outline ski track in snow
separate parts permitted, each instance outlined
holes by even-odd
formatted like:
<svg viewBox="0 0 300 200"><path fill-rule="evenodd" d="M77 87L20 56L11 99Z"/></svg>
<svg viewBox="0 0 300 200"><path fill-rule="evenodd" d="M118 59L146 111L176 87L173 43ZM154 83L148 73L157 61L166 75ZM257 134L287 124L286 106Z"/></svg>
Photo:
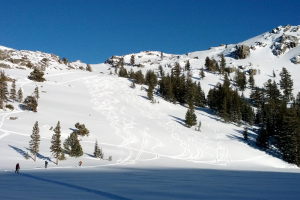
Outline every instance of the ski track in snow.
<svg viewBox="0 0 300 200"><path fill-rule="evenodd" d="M86 79L85 83L91 95L91 102L94 106L94 109L101 113L105 117L106 117L110 124L115 130L114 134L121 138L122 142L118 145L110 144L105 144L129 150L128 156L117 161L118 164L123 164L134 163L140 160L143 153L151 154L155 157L145 160L154 160L162 157L198 163L202 163L216 165L226 165L230 162L228 149L218 137L217 147L215 155L215 159L209 160L202 160L205 148L208 145L204 142L202 142L203 146L201 147L196 141L200 139L194 134L186 134L184 135L180 134L180 129L185 127L180 127L173 121L160 121L160 125L165 128L165 131L171 133L171 138L180 145L177 145L182 149L180 154L174 155L168 155L159 153L156 149L161 148L165 145L157 138L155 138L148 133L147 127L142 131L135 131L135 124L132 116L126 115L125 110L126 108L115 98L114 93L115 88L118 88L118 91L122 91L123 93L124 100L128 102L136 100L133 94L123 92L129 90L127 84L119 84L116 80L111 77L98 77L95 80L92 76L92 79ZM142 114L150 119L160 119L162 118L160 114L153 111L153 113L149 113L142 110L140 111ZM133 146L140 142L140 147L138 148ZM153 148L148 149L149 146Z"/></svg>

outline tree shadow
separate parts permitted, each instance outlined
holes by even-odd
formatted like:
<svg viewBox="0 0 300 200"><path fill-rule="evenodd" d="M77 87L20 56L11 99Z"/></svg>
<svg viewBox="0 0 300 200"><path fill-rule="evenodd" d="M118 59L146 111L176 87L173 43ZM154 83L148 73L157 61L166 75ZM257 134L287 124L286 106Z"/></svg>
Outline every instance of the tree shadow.
<svg viewBox="0 0 300 200"><path fill-rule="evenodd" d="M9 147L13 149L18 153L24 157L25 159L28 158L29 155L28 152L26 152L23 150L17 147L10 145L8 145Z"/></svg>
<svg viewBox="0 0 300 200"><path fill-rule="evenodd" d="M84 153L88 156L93 158L97 158L93 155L88 153Z"/></svg>
<svg viewBox="0 0 300 200"><path fill-rule="evenodd" d="M181 124L181 125L186 127L185 120L175 116L171 115L168 115L173 118L173 120L180 124Z"/></svg>
<svg viewBox="0 0 300 200"><path fill-rule="evenodd" d="M37 152L36 157L43 160L46 160L55 164L57 164L51 160L50 157L45 156L39 153L38 154ZM26 149L29 151L30 151L27 147Z"/></svg>
<svg viewBox="0 0 300 200"><path fill-rule="evenodd" d="M257 146L256 143L257 134L254 133L257 131L255 128L251 128L253 129L248 129L248 139L247 141L245 140L243 135L243 131L241 130L234 129L234 131L238 133L240 135L237 135L231 134L226 137L229 137L231 139L236 140L240 142L242 142L248 145L253 148L258 150L263 151L269 155L276 158L282 159L282 156L280 152L276 149L264 149Z"/></svg>
<svg viewBox="0 0 300 200"><path fill-rule="evenodd" d="M48 179L32 175L25 173L20 174L25 177L41 181L58 185L64 186L70 188L75 189L86 192L92 193L102 197L105 197L114 200L130 200L129 198L123 197L122 196L111 193L106 192L98 190L92 189L85 187L80 186L72 184L59 181Z"/></svg>
<svg viewBox="0 0 300 200"><path fill-rule="evenodd" d="M213 110L208 108L200 107L196 107L195 110L201 111L207 114L199 113L202 115L208 117L217 121L224 121L220 119L222 118L217 117L216 112Z"/></svg>
<svg viewBox="0 0 300 200"><path fill-rule="evenodd" d="M147 100L149 100L149 98L145 96L141 95L137 95Z"/></svg>

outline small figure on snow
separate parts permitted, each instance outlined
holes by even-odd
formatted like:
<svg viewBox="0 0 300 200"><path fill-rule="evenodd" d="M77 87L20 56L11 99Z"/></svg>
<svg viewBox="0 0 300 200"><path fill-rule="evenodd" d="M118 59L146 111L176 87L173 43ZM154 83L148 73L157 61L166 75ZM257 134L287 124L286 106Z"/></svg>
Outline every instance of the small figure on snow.
<svg viewBox="0 0 300 200"><path fill-rule="evenodd" d="M82 163L84 162L80 161L79 162L79 166L82 166Z"/></svg>
<svg viewBox="0 0 300 200"><path fill-rule="evenodd" d="M48 161L45 161L45 167L46 169L48 165Z"/></svg>
<svg viewBox="0 0 300 200"><path fill-rule="evenodd" d="M20 166L18 162L16 165L15 173L19 174Z"/></svg>

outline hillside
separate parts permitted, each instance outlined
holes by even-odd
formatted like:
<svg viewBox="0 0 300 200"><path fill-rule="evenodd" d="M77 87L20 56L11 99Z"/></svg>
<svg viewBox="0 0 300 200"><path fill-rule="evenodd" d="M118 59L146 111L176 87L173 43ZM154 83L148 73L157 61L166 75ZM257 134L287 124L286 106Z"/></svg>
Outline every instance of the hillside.
<svg viewBox="0 0 300 200"><path fill-rule="evenodd" d="M256 127L249 127L249 144L243 141L243 126L232 123L226 123L211 110L207 108L197 108L195 112L198 120L202 121L201 132L197 131L193 128L187 128L184 124L186 105L174 104L164 100L161 96L155 95L157 103L151 104L147 97L147 86L137 85L134 89L130 87L131 81L113 74L120 59L124 59L124 68L129 69L146 71L151 69L158 73L158 69L160 65L168 73L177 62L183 67L189 60L192 80L200 82L205 94L219 82L223 82L223 76L217 73L205 72L205 76L202 80L199 76L200 69L204 67L206 56L219 60L219 55L224 54L228 67L246 72L251 69L256 70L255 81L258 86L262 86L271 77L274 69L277 76L273 78L279 80L279 73L283 66L287 68L294 80L294 95L300 90L300 81L297 76L300 71L300 64L296 62L300 54L300 47L298 43L300 36L299 26L284 26L235 45L224 45L217 47L213 47L208 50L189 53L185 55L178 55L163 53L156 51L148 51L122 56L113 56L104 63L92 65L93 72L85 72L86 64L79 62L69 62L55 55L39 52L13 50L5 47L0 47L0 67L11 78L16 80L17 88L22 88L25 97L31 94L37 85L40 91L38 113L23 110L17 102L7 102L16 108L12 111L6 109L1 111L0 136L0 170L11 170L18 161L24 169L31 169L43 168L45 159L49 161L49 168L70 168L77 167L79 160L83 161L83 168L96 168L104 166L134 167L205 168L251 170L289 170L296 167L257 148L254 143L256 136ZM67 158L56 166L50 151L50 141L53 134L52 128L58 121L62 124L62 139L66 139L72 131L76 122L84 123L90 131L90 136L81 138L84 155L78 158ZM28 144L35 120L39 122L41 138L40 153L36 162L31 159L26 160L24 156L28 151ZM26 78L35 66L45 71L46 82L37 83ZM104 153L104 160L97 159L92 156L96 139ZM236 54L237 46L247 45L249 52L244 59L238 59ZM134 65L129 63L133 54L135 60ZM249 87L245 92L246 97L250 92ZM112 161L108 161L108 156L112 156ZM234 73L230 73L230 78L233 79Z"/></svg>

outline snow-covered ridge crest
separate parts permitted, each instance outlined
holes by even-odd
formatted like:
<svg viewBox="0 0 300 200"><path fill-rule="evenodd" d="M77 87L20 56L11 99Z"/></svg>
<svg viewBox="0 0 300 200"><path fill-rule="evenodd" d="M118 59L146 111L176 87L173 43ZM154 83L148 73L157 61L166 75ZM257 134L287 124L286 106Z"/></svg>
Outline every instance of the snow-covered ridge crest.
<svg viewBox="0 0 300 200"><path fill-rule="evenodd" d="M57 70L68 69L84 69L86 68L86 64L79 61L74 62L70 62L65 58L60 58L59 56L52 54L42 52L38 51L20 50L9 48L2 46L0 46L0 68L12 68L27 69L38 68L42 70L54 70L59 69Z"/></svg>

